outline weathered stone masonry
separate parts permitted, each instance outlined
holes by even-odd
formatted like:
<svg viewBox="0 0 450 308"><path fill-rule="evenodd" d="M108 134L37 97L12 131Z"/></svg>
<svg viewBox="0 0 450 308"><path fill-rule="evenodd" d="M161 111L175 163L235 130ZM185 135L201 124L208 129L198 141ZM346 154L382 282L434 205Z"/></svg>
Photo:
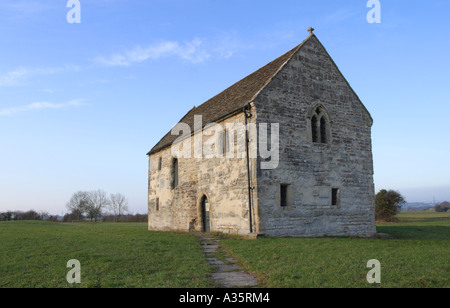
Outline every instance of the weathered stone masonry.
<svg viewBox="0 0 450 308"><path fill-rule="evenodd" d="M208 159L192 158L179 158L179 186L173 189L171 187L171 163L173 158L170 147L150 156L149 189L149 230L189 230L189 225L195 220L195 229L201 231L202 221L200 205L202 197L206 196L211 206L210 214L211 230L229 233L247 234L249 229L249 221L247 179L247 165L246 158L212 158ZM244 114L240 113L233 117L228 119L220 124L232 123L244 124ZM157 171L160 157L162 158L161 170ZM156 201L159 197L159 211L156 211ZM191 145L194 146L194 136L191 136Z"/></svg>
<svg viewBox="0 0 450 308"><path fill-rule="evenodd" d="M245 123L245 114L239 109L250 105L252 117L247 120L253 124L280 123L280 159L278 167L272 170L261 170L262 158L252 158L249 162L250 170L253 231L272 236L368 236L375 234L373 168L371 142L372 118L315 35L311 34L305 41L295 48L188 113L181 121L192 125L192 115L202 115L207 122L230 123ZM207 197L210 207L210 230L238 234L249 234L249 206L247 162L245 157L229 159L225 158L204 159L192 158L179 158L178 187L171 188L172 174L171 166L173 159L170 146L174 139L167 134L149 153L149 230L181 230L188 231L190 227L202 231L202 218L201 201L203 196ZM256 152L259 145L256 137L249 140L250 149ZM161 171L157 168L162 158Z"/></svg>
<svg viewBox="0 0 450 308"><path fill-rule="evenodd" d="M355 235L360 236L369 236L375 233L374 214L374 196L371 142L371 131L372 119L316 37L312 36L291 59L262 92L255 101L259 122L280 123L280 164L277 169L259 172L258 177L260 218L261 230L268 235L283 236ZM311 129L308 114L316 106L323 106L329 115L331 136L329 142L325 144L311 142ZM279 207L279 183L289 184L292 201L288 207ZM336 206L331 205L332 188L336 188L340 191L339 202Z"/></svg>

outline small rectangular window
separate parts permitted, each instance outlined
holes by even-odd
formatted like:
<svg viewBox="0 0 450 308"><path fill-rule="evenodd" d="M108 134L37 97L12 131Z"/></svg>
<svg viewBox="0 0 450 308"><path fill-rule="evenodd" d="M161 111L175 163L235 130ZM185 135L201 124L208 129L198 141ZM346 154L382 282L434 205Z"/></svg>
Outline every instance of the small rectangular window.
<svg viewBox="0 0 450 308"><path fill-rule="evenodd" d="M225 141L225 153L228 153L230 150L230 144L229 131L227 130L225 130L225 135L224 133Z"/></svg>
<svg viewBox="0 0 450 308"><path fill-rule="evenodd" d="M338 188L332 188L332 196L331 200L332 206L337 206L338 204L338 200L339 202L338 198L339 190Z"/></svg>
<svg viewBox="0 0 450 308"><path fill-rule="evenodd" d="M226 130L225 130L221 133L222 147L222 154L225 155L229 152L229 132Z"/></svg>
<svg viewBox="0 0 450 308"><path fill-rule="evenodd" d="M155 205L155 210L158 211L159 211L159 198L156 198Z"/></svg>
<svg viewBox="0 0 450 308"><path fill-rule="evenodd" d="M285 207L288 206L288 191L289 185L285 184L281 184L280 187L280 205L281 207Z"/></svg>
<svg viewBox="0 0 450 308"><path fill-rule="evenodd" d="M158 170L160 171L162 167L162 157L159 157L158 164Z"/></svg>
<svg viewBox="0 0 450 308"><path fill-rule="evenodd" d="M179 177L178 170L179 166L178 165L178 159L175 158L173 161L172 166L172 189L175 189L179 184L179 180L178 175Z"/></svg>

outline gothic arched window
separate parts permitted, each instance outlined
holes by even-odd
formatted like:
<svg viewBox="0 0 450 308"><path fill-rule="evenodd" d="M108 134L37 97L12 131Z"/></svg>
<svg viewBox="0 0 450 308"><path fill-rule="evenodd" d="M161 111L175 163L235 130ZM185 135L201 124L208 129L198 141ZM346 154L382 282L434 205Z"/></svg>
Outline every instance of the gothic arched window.
<svg viewBox="0 0 450 308"><path fill-rule="evenodd" d="M330 142L330 123L329 118L326 111L324 107L320 105L313 108L310 117L311 132L312 142L317 143L321 143L325 144Z"/></svg>

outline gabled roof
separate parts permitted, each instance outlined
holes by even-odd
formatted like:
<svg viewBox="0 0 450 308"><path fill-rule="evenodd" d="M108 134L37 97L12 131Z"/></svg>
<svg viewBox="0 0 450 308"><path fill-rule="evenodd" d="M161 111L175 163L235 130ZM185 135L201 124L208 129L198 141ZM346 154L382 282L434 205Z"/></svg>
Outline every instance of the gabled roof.
<svg viewBox="0 0 450 308"><path fill-rule="evenodd" d="M247 104L251 103L254 99L266 86L310 37L315 35L310 35L305 41L291 50L228 88L201 105L190 110L179 122L186 123L194 130L194 115L201 115L204 125L213 122L217 122L221 119L229 115L242 110ZM171 145L179 136L173 135L169 132L159 141L147 155L155 153Z"/></svg>
<svg viewBox="0 0 450 308"><path fill-rule="evenodd" d="M250 103L254 100L257 96L269 83L294 55L310 39L315 38L318 43L323 49L345 82L353 92L355 96L369 116L370 121L373 121L371 115L352 88L322 44L312 32L314 29L309 28L310 34L302 43L243 79L228 88L199 106L192 109L178 122L188 124L194 130L194 115L201 115L203 126L213 122L218 122L222 119L228 116L242 111ZM147 155L156 153L171 145L180 136L172 135L170 130L152 149Z"/></svg>

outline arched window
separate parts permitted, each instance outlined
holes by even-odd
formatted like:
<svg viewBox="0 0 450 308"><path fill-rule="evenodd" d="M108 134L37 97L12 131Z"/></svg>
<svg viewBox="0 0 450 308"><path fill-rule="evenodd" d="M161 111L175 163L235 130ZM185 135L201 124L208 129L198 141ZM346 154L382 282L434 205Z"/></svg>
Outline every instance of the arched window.
<svg viewBox="0 0 450 308"><path fill-rule="evenodd" d="M179 183L178 172L178 159L176 158L174 158L172 164L172 187L173 189L177 187Z"/></svg>
<svg viewBox="0 0 450 308"><path fill-rule="evenodd" d="M312 142L317 143L321 143L325 144L330 142L330 123L328 115L324 107L320 105L314 107L310 113L311 136Z"/></svg>

